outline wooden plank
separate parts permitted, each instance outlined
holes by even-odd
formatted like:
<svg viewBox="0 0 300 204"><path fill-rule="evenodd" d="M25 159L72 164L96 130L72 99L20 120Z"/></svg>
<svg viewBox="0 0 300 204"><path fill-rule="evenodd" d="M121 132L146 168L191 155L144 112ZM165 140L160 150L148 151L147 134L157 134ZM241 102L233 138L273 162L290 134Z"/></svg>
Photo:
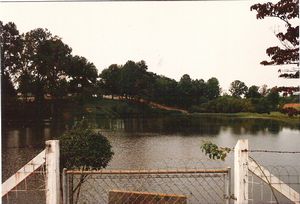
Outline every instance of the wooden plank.
<svg viewBox="0 0 300 204"><path fill-rule="evenodd" d="M46 184L46 204L59 204L60 202L60 174L59 169L59 140L48 140L50 141L46 141L46 154L45 152L46 158L46 177L47 175Z"/></svg>
<svg viewBox="0 0 300 204"><path fill-rule="evenodd" d="M248 166L249 170L261 179L268 184L273 188L279 192L291 201L295 203L300 203L300 194L293 189L275 176L275 175L272 174L266 169L260 165L258 164L250 158L249 160L249 164Z"/></svg>
<svg viewBox="0 0 300 204"><path fill-rule="evenodd" d="M234 149L234 193L236 198L235 203L238 204L248 204L248 141L249 140L246 139L242 140L238 140L238 141Z"/></svg>
<svg viewBox="0 0 300 204"><path fill-rule="evenodd" d="M153 204L187 204L187 197L183 195L169 194L153 193L147 192L127 191L116 190L112 190L110 191L109 192L109 199L108 204L138 204L142 203Z"/></svg>
<svg viewBox="0 0 300 204"><path fill-rule="evenodd" d="M43 151L30 161L24 166L20 169L12 176L8 179L2 184L2 197L5 195L14 188L21 182L29 176L36 170L40 167L45 163L45 150L43 150Z"/></svg>

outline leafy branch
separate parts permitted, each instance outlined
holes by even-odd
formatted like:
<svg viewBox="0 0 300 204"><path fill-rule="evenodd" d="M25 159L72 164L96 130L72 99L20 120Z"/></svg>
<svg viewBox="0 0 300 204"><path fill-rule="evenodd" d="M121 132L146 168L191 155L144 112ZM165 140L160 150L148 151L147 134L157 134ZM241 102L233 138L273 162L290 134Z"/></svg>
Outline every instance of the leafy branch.
<svg viewBox="0 0 300 204"><path fill-rule="evenodd" d="M224 161L228 153L230 153L231 149L232 148L224 147L220 147L215 144L214 144L210 141L205 141L200 147L203 153L204 151L205 155L208 155L210 159L222 159L220 160Z"/></svg>

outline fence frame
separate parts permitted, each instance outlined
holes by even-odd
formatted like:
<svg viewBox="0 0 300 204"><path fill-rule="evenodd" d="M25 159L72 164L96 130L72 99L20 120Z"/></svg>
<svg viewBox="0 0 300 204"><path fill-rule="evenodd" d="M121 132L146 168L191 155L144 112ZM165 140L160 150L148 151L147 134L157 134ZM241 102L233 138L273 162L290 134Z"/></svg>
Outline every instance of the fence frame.
<svg viewBox="0 0 300 204"><path fill-rule="evenodd" d="M64 169L63 172L62 187L63 185L63 204L73 204L73 197L72 193L73 185L73 179L74 175L86 174L93 175L91 174L114 175L159 175L182 174L191 174L195 173L199 174L200 173L206 175L215 174L224 174L224 193L223 195L224 199L224 203L229 204L232 198L231 191L231 167L215 169L178 169L162 170L164 169L158 170L149 170L145 169L137 170L105 170L107 169L99 170L70 170ZM217 176L222 177L222 175Z"/></svg>
<svg viewBox="0 0 300 204"><path fill-rule="evenodd" d="M2 184L2 197L8 193L14 188L28 177L35 173L33 172L46 163L46 204L60 204L60 184L59 161L59 140L49 140L45 142L46 148L20 169L3 183Z"/></svg>

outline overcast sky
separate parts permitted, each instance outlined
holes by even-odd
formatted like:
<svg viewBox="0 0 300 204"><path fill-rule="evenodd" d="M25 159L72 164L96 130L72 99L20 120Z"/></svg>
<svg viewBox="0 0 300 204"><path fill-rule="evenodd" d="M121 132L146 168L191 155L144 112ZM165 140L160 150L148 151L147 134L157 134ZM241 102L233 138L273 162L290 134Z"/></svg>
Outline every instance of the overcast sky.
<svg viewBox="0 0 300 204"><path fill-rule="evenodd" d="M261 60L269 59L265 53L266 48L281 44L273 33L284 28L284 24L276 19L256 20L255 11L250 12L250 6L255 3L263 1L205 1L183 2L113 2L57 3L0 3L0 19L5 23L10 21L15 22L20 32L26 32L39 27L49 29L52 34L60 36L73 50L73 54L84 56L90 61L94 63L100 72L111 64L124 64L128 60L140 61L145 60L148 66L148 70L178 80L184 74L188 74L194 79L202 79L206 80L212 77L218 78L222 87L227 90L231 82L237 79L245 82L247 86L268 84L268 87L286 85L299 85L299 79L290 80L278 78L277 67L266 67L259 64Z"/></svg>

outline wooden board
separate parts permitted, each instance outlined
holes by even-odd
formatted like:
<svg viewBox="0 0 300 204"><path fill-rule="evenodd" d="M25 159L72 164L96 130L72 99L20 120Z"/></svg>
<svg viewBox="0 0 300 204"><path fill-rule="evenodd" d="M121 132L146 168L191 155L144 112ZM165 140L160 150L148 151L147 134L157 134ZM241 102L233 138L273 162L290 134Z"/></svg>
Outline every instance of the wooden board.
<svg viewBox="0 0 300 204"><path fill-rule="evenodd" d="M127 191L116 190L112 190L110 191L109 192L109 204L187 204L187 197L183 195L168 194L154 193L147 192Z"/></svg>

